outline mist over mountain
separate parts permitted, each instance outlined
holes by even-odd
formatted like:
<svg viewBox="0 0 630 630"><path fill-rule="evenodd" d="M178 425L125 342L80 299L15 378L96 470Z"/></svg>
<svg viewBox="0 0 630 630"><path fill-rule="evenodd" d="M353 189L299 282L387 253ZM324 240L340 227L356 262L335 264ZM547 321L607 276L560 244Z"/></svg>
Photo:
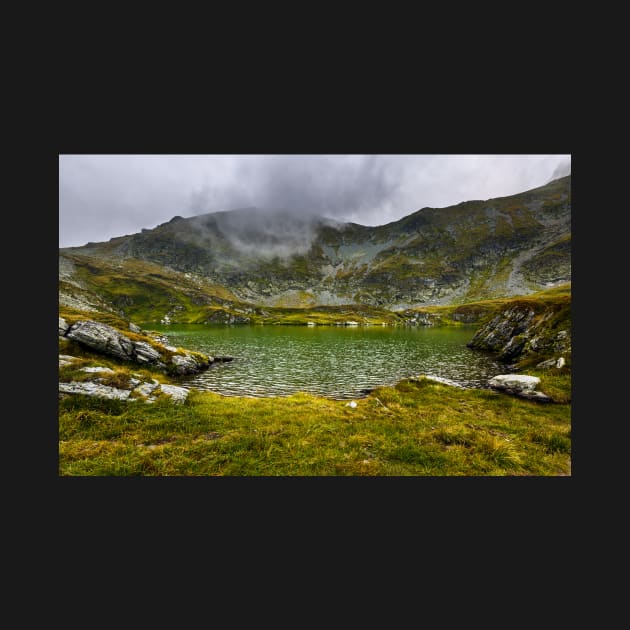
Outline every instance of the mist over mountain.
<svg viewBox="0 0 630 630"><path fill-rule="evenodd" d="M190 274L224 288L239 301L268 306L300 306L358 304L399 308L430 304L446 304L493 297L526 294L571 279L571 179L570 174L520 194L486 200L472 200L445 208L422 208L397 221L378 226L366 226L325 218L307 208L293 213L290 208L246 208L185 218L178 216L154 228L81 247L59 249L62 258L88 261L98 275L98 261L114 262L133 259L159 265L168 270Z"/></svg>
<svg viewBox="0 0 630 630"><path fill-rule="evenodd" d="M550 181L553 181L555 179L571 175L571 160L567 160L559 164L554 170Z"/></svg>

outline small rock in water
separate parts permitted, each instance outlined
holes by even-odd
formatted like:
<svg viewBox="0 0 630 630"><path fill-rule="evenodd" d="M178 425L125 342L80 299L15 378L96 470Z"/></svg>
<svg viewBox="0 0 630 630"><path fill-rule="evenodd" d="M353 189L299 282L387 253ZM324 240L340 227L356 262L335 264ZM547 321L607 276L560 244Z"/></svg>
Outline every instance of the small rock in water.
<svg viewBox="0 0 630 630"><path fill-rule="evenodd" d="M348 406L354 409L355 408L357 407L357 403L354 401L350 401L352 402L346 403L346 406Z"/></svg>

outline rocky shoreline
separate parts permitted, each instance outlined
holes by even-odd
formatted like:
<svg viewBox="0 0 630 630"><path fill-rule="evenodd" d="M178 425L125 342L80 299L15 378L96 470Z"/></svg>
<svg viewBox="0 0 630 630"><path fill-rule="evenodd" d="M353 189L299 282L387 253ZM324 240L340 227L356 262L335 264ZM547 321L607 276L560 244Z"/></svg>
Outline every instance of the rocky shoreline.
<svg viewBox="0 0 630 630"><path fill-rule="evenodd" d="M125 334L108 324L86 319L69 324L64 318L59 317L58 327L59 337L77 343L80 347L112 359L140 367L147 367L174 376L196 374L206 369L215 362L230 361L231 357L213 357L169 345L167 337L141 329L133 323L129 323L129 333ZM105 366L94 365L80 368L81 358L72 355L59 354L59 368L76 369L82 380L59 381L59 397L80 394L107 399L154 402L163 394L179 404L185 401L189 390L183 387L162 383L155 379L148 380L139 373L132 373L126 378L118 378L116 386L106 382L116 372ZM84 374L94 375L85 379Z"/></svg>

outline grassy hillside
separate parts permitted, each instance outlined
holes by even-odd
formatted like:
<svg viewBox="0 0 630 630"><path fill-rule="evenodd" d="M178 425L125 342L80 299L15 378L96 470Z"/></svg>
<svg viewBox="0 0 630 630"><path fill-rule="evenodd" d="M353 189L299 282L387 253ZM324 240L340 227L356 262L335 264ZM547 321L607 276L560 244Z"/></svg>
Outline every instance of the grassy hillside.
<svg viewBox="0 0 630 630"><path fill-rule="evenodd" d="M543 405L484 390L461 390L421 379L403 381L395 387L379 388L352 408L345 403L301 393L287 398L247 399L193 391L184 405L178 406L163 400L152 405L136 402L105 401L76 396L60 401L59 430L59 462L61 475L500 475L569 475L571 471L571 411L570 402ZM543 376L543 390L565 402L570 385L569 375Z"/></svg>

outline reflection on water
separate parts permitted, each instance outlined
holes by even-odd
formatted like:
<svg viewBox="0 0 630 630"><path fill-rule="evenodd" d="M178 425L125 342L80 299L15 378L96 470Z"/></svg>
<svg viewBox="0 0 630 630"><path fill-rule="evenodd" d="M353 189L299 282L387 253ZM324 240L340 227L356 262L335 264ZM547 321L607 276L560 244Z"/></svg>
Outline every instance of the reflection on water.
<svg viewBox="0 0 630 630"><path fill-rule="evenodd" d="M235 357L234 361L215 364L205 372L182 380L182 385L229 395L261 397L288 395L300 391L341 399L365 396L363 390L395 383L404 378L421 374L428 374L448 379L466 387L485 387L488 379L505 371L505 367L487 355L465 347L475 332L471 327L454 328L324 327L289 326L222 326L179 325L159 328L170 340L172 344L214 355L229 355Z"/></svg>

